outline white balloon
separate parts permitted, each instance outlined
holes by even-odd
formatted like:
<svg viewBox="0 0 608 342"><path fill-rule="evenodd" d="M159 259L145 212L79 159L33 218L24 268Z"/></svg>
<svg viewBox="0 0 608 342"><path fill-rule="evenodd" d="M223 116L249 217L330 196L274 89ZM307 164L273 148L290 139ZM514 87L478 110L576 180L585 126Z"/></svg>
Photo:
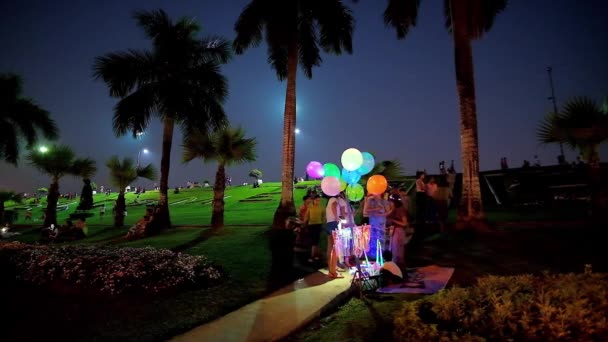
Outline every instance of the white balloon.
<svg viewBox="0 0 608 342"><path fill-rule="evenodd" d="M343 168L349 171L354 171L358 169L362 165L363 161L363 157L361 152L355 148L349 148L343 152L341 159L342 164Z"/></svg>

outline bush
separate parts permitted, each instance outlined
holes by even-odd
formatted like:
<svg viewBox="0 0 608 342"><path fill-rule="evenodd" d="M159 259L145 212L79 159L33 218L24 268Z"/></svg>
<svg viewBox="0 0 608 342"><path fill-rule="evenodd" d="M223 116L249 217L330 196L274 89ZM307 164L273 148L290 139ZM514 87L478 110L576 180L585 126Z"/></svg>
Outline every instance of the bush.
<svg viewBox="0 0 608 342"><path fill-rule="evenodd" d="M608 341L608 275L593 273L589 270L582 274L552 274L546 273L540 276L524 275L507 277L489 276L479 279L477 284L469 289L456 287L418 301L405 303L395 318L395 336L397 340L422 341L448 341L452 340L467 341L503 340L528 341Z"/></svg>
<svg viewBox="0 0 608 342"><path fill-rule="evenodd" d="M208 287L219 283L224 275L220 268L201 256L193 256L160 249L148 248L128 248L81 246L47 247L0 244L0 257L9 262L17 280L44 287L66 290L71 293L98 293L112 295L127 293L138 293L153 294L186 287Z"/></svg>

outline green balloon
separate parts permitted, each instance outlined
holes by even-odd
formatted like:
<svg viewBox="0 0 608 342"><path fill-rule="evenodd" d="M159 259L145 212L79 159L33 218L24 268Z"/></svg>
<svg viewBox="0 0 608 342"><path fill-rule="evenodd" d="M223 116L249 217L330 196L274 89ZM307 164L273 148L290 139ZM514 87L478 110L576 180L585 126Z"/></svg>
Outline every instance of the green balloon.
<svg viewBox="0 0 608 342"><path fill-rule="evenodd" d="M357 202L364 198L364 189L362 185L358 184L350 184L346 189L346 194L349 200L355 202Z"/></svg>
<svg viewBox="0 0 608 342"><path fill-rule="evenodd" d="M332 163L327 163L323 165L324 172L324 176L326 177L331 176L335 177L339 179L341 178L341 174L340 170L337 165L336 165Z"/></svg>
<svg viewBox="0 0 608 342"><path fill-rule="evenodd" d="M339 179L340 183L340 189L341 191L345 191L345 190L347 186L347 182L343 179L341 178Z"/></svg>

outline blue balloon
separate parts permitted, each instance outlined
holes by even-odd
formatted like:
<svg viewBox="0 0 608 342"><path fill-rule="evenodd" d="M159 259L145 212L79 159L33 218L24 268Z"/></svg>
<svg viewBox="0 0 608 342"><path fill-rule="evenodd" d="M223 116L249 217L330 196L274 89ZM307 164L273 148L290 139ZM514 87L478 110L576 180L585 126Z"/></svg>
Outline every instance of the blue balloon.
<svg viewBox="0 0 608 342"><path fill-rule="evenodd" d="M363 160L363 162L361 166L356 170L360 175L364 175L369 173L370 172L371 172L375 165L375 160L372 154L368 152L362 152Z"/></svg>
<svg viewBox="0 0 608 342"><path fill-rule="evenodd" d="M357 183L361 179L361 175L359 172L355 171L351 171L344 169L343 168L341 174L343 179L349 184L353 184Z"/></svg>

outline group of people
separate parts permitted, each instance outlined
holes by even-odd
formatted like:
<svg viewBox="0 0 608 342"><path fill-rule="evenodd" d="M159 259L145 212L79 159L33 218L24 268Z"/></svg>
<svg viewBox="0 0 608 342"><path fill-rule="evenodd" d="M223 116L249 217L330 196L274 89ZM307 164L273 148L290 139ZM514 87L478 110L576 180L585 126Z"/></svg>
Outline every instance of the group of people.
<svg viewBox="0 0 608 342"><path fill-rule="evenodd" d="M64 239L80 239L85 238L88 234L88 228L86 223L86 219L81 217L77 219L75 225L71 219L67 219L64 225L60 226L53 224L46 228L42 229L42 235L47 238L51 240Z"/></svg>
<svg viewBox="0 0 608 342"><path fill-rule="evenodd" d="M416 222L420 224L429 223L438 223L440 227L440 232L446 232L447 228L447 224L448 210L450 206L453 195L453 189L456 173L448 171L441 173L438 178L432 177L426 183L425 180L427 175L425 171L418 171L416 174Z"/></svg>
<svg viewBox="0 0 608 342"><path fill-rule="evenodd" d="M357 225L354 216L361 217L360 225L370 225L371 235L369 242L369 249L365 252L370 260L389 250L393 263L403 269L405 265L405 248L413 234L413 229L409 224L409 199L403 189L394 188L382 195L367 194L356 210L353 204L347 200L344 192L329 198L326 205L322 204L320 195L315 191L311 191L304 197L304 201L299 211L299 217L306 230L311 245L309 262L318 262L321 258L321 252L319 246L321 233L325 232L327 236L327 244L326 257L328 268L328 276L332 278L343 278L340 274L358 263L353 249L354 229Z"/></svg>

